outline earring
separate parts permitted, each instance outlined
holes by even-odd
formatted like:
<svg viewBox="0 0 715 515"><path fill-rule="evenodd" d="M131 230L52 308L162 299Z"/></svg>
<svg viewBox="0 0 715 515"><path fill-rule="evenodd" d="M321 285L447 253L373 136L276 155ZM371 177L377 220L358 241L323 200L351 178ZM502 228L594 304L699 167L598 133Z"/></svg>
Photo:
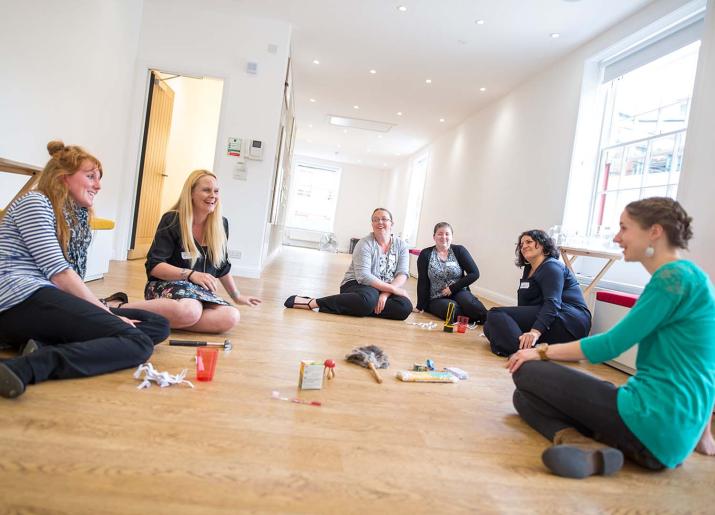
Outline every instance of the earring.
<svg viewBox="0 0 715 515"><path fill-rule="evenodd" d="M654 255L655 254L655 250L653 246L651 245L649 245L646 249L644 253L646 258L652 258Z"/></svg>

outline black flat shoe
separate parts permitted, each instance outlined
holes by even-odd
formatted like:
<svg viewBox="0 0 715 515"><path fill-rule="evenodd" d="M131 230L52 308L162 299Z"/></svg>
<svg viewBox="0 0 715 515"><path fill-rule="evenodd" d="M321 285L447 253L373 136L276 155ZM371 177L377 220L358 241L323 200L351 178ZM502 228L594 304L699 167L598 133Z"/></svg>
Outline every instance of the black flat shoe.
<svg viewBox="0 0 715 515"><path fill-rule="evenodd" d="M310 302L314 300L313 298L309 298L309 302L295 302L296 297L301 297L308 298L301 295L292 295L288 297L284 303L285 308L294 308L294 306L308 306L308 309L313 309L310 306Z"/></svg>
<svg viewBox="0 0 715 515"><path fill-rule="evenodd" d="M542 460L545 466L555 474L564 477L580 479L593 475L601 475L608 476L616 473L622 468L624 460L622 452L618 449L604 446L597 448L590 446L580 446L576 444L551 445L542 455Z"/></svg>
<svg viewBox="0 0 715 515"><path fill-rule="evenodd" d="M127 294L123 292L117 292L105 298L99 299L103 304L109 307L108 304L109 302L118 301L119 305L115 307L120 307L125 304L129 302Z"/></svg>
<svg viewBox="0 0 715 515"><path fill-rule="evenodd" d="M25 385L21 379L8 366L3 363L0 363L0 396L7 398L15 398L21 395L25 390Z"/></svg>

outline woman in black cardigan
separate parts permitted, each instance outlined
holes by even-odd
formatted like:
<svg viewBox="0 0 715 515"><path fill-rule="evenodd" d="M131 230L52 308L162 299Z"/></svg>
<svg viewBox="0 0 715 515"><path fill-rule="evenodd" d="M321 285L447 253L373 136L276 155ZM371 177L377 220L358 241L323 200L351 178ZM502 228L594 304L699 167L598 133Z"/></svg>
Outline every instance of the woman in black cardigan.
<svg viewBox="0 0 715 515"><path fill-rule="evenodd" d="M469 291L469 286L479 278L479 271L476 264L465 247L458 245L452 245L452 228L449 223L441 222L434 227L433 237L436 245L422 250L418 258L417 312L427 311L444 320L450 303L455 305L454 317L461 315L468 316L472 322L482 324L486 320L487 308Z"/></svg>

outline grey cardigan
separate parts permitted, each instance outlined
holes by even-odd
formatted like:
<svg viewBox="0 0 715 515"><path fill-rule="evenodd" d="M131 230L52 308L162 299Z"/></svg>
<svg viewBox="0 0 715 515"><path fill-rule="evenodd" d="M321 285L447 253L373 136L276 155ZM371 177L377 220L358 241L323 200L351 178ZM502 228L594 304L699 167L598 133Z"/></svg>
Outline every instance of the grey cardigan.
<svg viewBox="0 0 715 515"><path fill-rule="evenodd" d="M380 248L372 233L359 240L354 249L352 257L352 261L341 283L341 286L353 280L363 285L371 285L376 281L380 281L379 276L379 264ZM401 273L409 277L409 254L407 244L393 234L391 243L396 249L398 257L397 268L395 272L395 277Z"/></svg>

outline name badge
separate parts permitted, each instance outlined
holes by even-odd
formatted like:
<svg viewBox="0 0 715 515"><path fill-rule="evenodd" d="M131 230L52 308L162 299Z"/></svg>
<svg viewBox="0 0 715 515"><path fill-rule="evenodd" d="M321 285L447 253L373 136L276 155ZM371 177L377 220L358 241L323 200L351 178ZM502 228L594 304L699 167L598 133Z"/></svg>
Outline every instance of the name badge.
<svg viewBox="0 0 715 515"><path fill-rule="evenodd" d="M190 260L192 257L192 253L190 252L181 252L181 258L185 260Z"/></svg>
<svg viewBox="0 0 715 515"><path fill-rule="evenodd" d="M520 285L520 289L528 289L530 286L530 282L521 282Z"/></svg>

